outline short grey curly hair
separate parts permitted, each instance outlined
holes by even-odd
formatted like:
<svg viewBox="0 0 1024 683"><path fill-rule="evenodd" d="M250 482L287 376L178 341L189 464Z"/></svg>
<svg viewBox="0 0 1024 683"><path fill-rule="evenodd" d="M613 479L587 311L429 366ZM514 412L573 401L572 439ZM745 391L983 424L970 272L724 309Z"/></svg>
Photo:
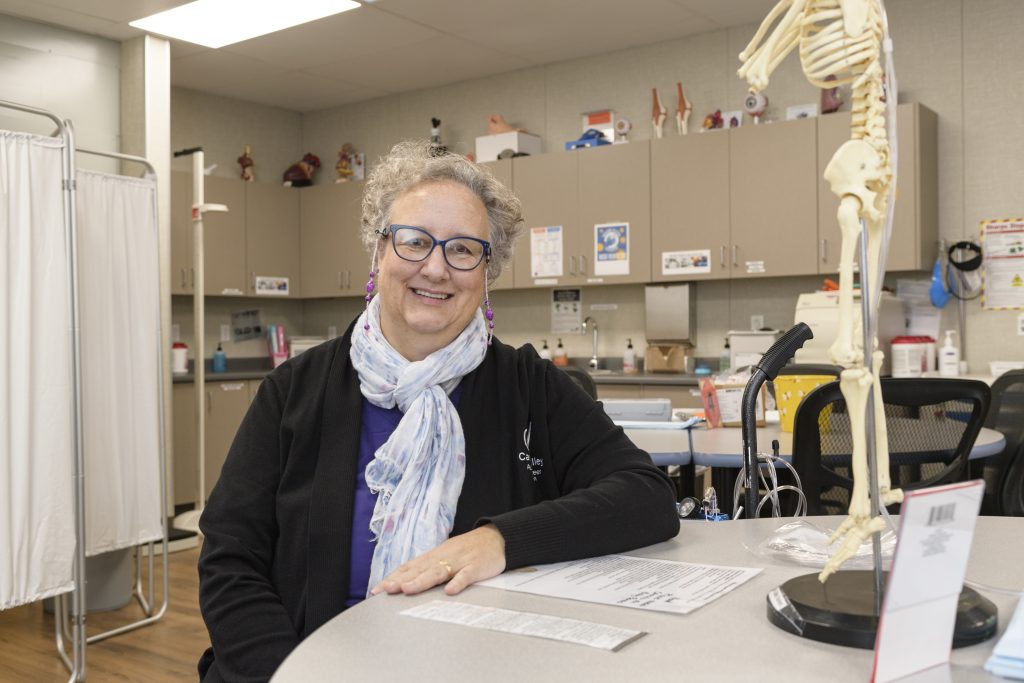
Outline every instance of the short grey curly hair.
<svg viewBox="0 0 1024 683"><path fill-rule="evenodd" d="M411 140L397 143L370 173L363 193L361 227L363 244L371 254L382 231L388 227L394 201L415 186L427 182L452 181L459 183L471 191L482 201L488 214L491 257L487 269L488 280L493 282L507 266L512 258L513 244L522 231L521 201L485 167L451 152L437 152L430 142L425 140Z"/></svg>

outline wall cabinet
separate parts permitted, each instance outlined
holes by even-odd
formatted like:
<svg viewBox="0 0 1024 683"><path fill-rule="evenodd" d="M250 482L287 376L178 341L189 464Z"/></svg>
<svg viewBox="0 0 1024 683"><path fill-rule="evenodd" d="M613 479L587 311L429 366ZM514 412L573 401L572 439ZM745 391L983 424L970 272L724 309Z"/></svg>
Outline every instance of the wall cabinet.
<svg viewBox="0 0 1024 683"><path fill-rule="evenodd" d="M240 380L236 381L206 383L206 407L204 447L205 453L205 489L207 498L218 478L229 448L251 402L251 382L258 384L260 380ZM196 432L195 409L195 385L191 383L177 383L173 388L174 434L173 468L175 505L194 503L197 485L197 459L195 447Z"/></svg>
<svg viewBox="0 0 1024 683"><path fill-rule="evenodd" d="M287 296L294 298L302 294L300 282L299 198L300 192L294 188L268 184L245 183L245 231L247 282L246 295L257 296L256 277L288 278Z"/></svg>
<svg viewBox="0 0 1024 683"><path fill-rule="evenodd" d="M365 285L370 265L370 258L362 244L360 235L362 182L349 182L309 187L300 190L300 236L301 290L304 297L332 297L365 295Z"/></svg>
<svg viewBox="0 0 1024 683"><path fill-rule="evenodd" d="M244 295L246 290L246 184L240 180L208 176L205 180L205 199L207 203L219 203L228 206L229 212L209 212L204 215L204 233L205 291L207 295ZM171 224L172 294L192 294L195 286L195 273L193 261L193 225L191 219L192 193L192 173L171 172Z"/></svg>
<svg viewBox="0 0 1024 683"><path fill-rule="evenodd" d="M580 153L553 153L513 159L513 188L523 204L524 234L517 244L513 267L515 288L548 287L582 284L582 278L579 274L579 257L582 249L577 242L580 231L579 207L578 158ZM561 227L561 257L556 263L554 271L537 272L532 254L531 230L555 226Z"/></svg>
<svg viewBox="0 0 1024 683"><path fill-rule="evenodd" d="M892 271L928 269L934 261L938 236L937 117L934 112L916 103L898 104L897 117L899 140L896 205L886 270ZM842 236L837 219L838 199L832 192L828 183L820 176L840 145L850 139L851 116L847 112L822 116L818 121L818 171L819 242L818 273L833 274L838 272Z"/></svg>
<svg viewBox="0 0 1024 683"><path fill-rule="evenodd" d="M731 277L729 145L731 136L725 130L711 133L671 137L651 141L651 280L659 282L699 279L723 279Z"/></svg>
<svg viewBox="0 0 1024 683"><path fill-rule="evenodd" d="M734 277L750 278L817 274L818 185L816 120L812 118L756 126L752 125L730 130L729 156L730 178L730 230L731 244L728 256Z"/></svg>
<svg viewBox="0 0 1024 683"><path fill-rule="evenodd" d="M577 151L579 176L579 219L581 228L578 241L580 274L585 284L645 283L651 280L651 233L650 144L645 140ZM614 245L615 233L597 228L601 224L628 224L627 241Z"/></svg>
<svg viewBox="0 0 1024 683"><path fill-rule="evenodd" d="M485 167L502 183L509 188L513 188L513 176L512 159L501 159L496 161L482 162L481 165ZM514 285L514 262L509 264L496 280L488 284L490 291L512 289ZM514 253L517 253L523 244L528 242L528 238L521 238L514 246Z"/></svg>

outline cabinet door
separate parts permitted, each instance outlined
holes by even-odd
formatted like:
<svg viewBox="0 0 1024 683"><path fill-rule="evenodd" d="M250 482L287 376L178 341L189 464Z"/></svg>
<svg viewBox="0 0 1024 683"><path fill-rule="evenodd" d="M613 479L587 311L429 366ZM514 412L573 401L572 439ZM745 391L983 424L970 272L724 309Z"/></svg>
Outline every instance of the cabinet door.
<svg viewBox="0 0 1024 683"><path fill-rule="evenodd" d="M173 463L172 467L173 485L173 505L191 504L195 502L197 483L196 429L195 414L195 385L191 382L174 384L172 392L173 414Z"/></svg>
<svg viewBox="0 0 1024 683"><path fill-rule="evenodd" d="M757 277L814 274L818 272L817 213L817 142L815 118L730 129L731 227L732 248L730 256L733 277Z"/></svg>
<svg viewBox="0 0 1024 683"><path fill-rule="evenodd" d="M651 211L652 215L651 256L651 280L660 282L699 279L722 279L730 277L729 160L729 135L723 132L680 136L651 141Z"/></svg>
<svg viewBox="0 0 1024 683"><path fill-rule="evenodd" d="M496 161L482 162L480 165L485 167L502 183L510 189L513 189L512 167L512 159L501 159ZM505 271L493 282L489 284L490 290L500 290L513 288L514 282L514 264L510 263ZM519 240L513 247L516 253L524 240Z"/></svg>
<svg viewBox="0 0 1024 683"><path fill-rule="evenodd" d="M850 138L851 115L847 113L834 113L820 117L817 123L818 167L818 272L822 274L838 274L842 237L837 217L839 201L823 176L825 169L839 147ZM859 264L859 250L855 249L855 259Z"/></svg>
<svg viewBox="0 0 1024 683"><path fill-rule="evenodd" d="M929 270L934 263L938 238L938 193L937 118L934 112L916 103L898 105L897 121L899 137L899 152L895 214L887 262L887 270Z"/></svg>
<svg viewBox="0 0 1024 683"><path fill-rule="evenodd" d="M190 173L172 172L170 205L171 227L171 294L191 294L193 290L194 276L192 253L192 226L191 217L192 195L192 177Z"/></svg>
<svg viewBox="0 0 1024 683"><path fill-rule="evenodd" d="M329 185L320 185L302 189L300 196L300 214L301 290L304 297L331 297L365 295L365 277L369 270L370 259L362 245L359 232L363 182L349 182Z"/></svg>
<svg viewBox="0 0 1024 683"><path fill-rule="evenodd" d="M649 281L651 276L651 228L650 145L646 140L577 151L579 161L580 247L580 270L586 284L636 283ZM615 243L616 228L595 226L628 223L625 238Z"/></svg>
<svg viewBox="0 0 1024 683"><path fill-rule="evenodd" d="M513 158L513 181L515 191L522 203L524 219L524 235L517 246L518 256L514 262L514 284L516 288L546 287L581 284L577 237L580 225L579 220L578 153L566 152ZM540 261L534 264L533 245L546 245L542 251L553 256L554 263ZM533 267L543 262L554 267L537 273ZM561 235L561 258L557 258L556 240L553 235ZM542 230L560 226L560 232Z"/></svg>
<svg viewBox="0 0 1024 683"><path fill-rule="evenodd" d="M208 212L204 214L204 229L205 295L218 295L241 296L246 293L245 261L246 257L246 236L245 183L239 179L208 176L205 180L205 202L223 204L228 207L228 212Z"/></svg>
<svg viewBox="0 0 1024 683"><path fill-rule="evenodd" d="M251 296L257 295L256 277L267 276L278 278L288 278L288 297L301 296L300 273L299 216L299 189L269 184L245 183L245 193L247 294Z"/></svg>
<svg viewBox="0 0 1024 683"><path fill-rule="evenodd" d="M205 485L207 498L218 478L228 451L250 403L248 381L236 381L238 382L206 383L206 405L207 411L205 429Z"/></svg>
<svg viewBox="0 0 1024 683"><path fill-rule="evenodd" d="M253 379L248 381L248 385L249 399L250 403L255 400L258 392L259 388L263 381L263 379Z"/></svg>

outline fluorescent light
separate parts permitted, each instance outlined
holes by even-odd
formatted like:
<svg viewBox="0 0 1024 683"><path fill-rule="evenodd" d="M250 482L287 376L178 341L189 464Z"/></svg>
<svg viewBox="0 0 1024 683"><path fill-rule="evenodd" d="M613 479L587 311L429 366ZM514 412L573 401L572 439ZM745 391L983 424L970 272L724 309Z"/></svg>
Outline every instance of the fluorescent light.
<svg viewBox="0 0 1024 683"><path fill-rule="evenodd" d="M349 0L302 0L289 2L280 0L196 0L189 3L128 23L132 26L153 33L213 48L218 48L360 7L359 3Z"/></svg>

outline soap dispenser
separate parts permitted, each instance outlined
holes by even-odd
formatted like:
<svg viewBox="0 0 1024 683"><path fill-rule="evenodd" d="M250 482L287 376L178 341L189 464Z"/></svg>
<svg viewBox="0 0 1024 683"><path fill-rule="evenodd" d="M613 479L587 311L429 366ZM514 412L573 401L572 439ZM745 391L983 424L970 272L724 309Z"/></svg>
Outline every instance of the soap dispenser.
<svg viewBox="0 0 1024 683"><path fill-rule="evenodd" d="M540 351L539 350L539 355L542 359L546 359L550 360L552 356L546 338L542 342L542 347Z"/></svg>
<svg viewBox="0 0 1024 683"><path fill-rule="evenodd" d="M729 369L731 365L731 349L728 337L726 337L724 347L720 356L719 365L719 372L723 373Z"/></svg>
<svg viewBox="0 0 1024 683"><path fill-rule="evenodd" d="M212 362L212 372L217 373L221 373L226 372L226 354L222 349L222 345L218 342L217 350L214 352Z"/></svg>
<svg viewBox="0 0 1024 683"><path fill-rule="evenodd" d="M955 330L946 330L944 343L939 353L939 371L941 376L948 377L955 377L959 376L960 368L960 350L953 342L952 335L955 334Z"/></svg>
<svg viewBox="0 0 1024 683"><path fill-rule="evenodd" d="M553 361L554 365L562 367L568 366L569 363L567 354L562 342L561 338L559 338L553 357Z"/></svg>
<svg viewBox="0 0 1024 683"><path fill-rule="evenodd" d="M624 374L637 374L636 361L636 356L634 348L632 344L631 338L628 338L626 348L623 354L623 370Z"/></svg>

